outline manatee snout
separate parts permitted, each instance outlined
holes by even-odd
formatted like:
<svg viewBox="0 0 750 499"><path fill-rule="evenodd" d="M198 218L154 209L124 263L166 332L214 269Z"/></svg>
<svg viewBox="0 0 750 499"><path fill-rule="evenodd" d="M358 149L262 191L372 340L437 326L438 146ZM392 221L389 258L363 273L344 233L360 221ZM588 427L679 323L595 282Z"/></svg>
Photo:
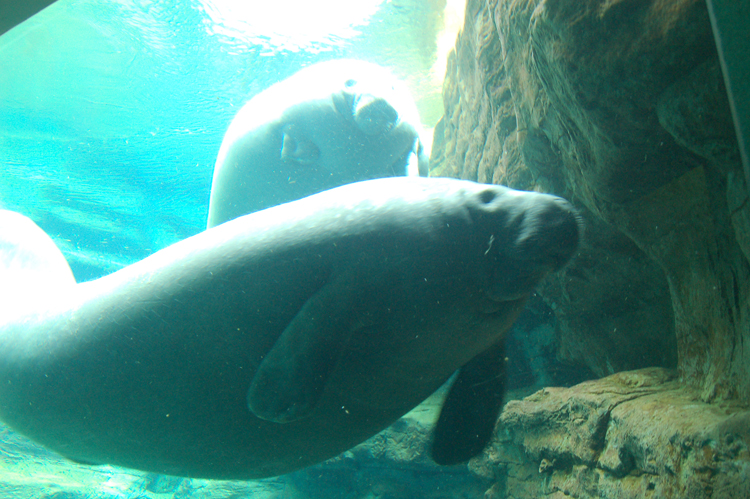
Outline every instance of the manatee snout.
<svg viewBox="0 0 750 499"><path fill-rule="evenodd" d="M529 209L516 240L516 249L519 258L543 262L549 265L551 271L558 271L567 264L578 248L583 226L580 216L572 205L564 199L554 196L543 194L532 194L538 198Z"/></svg>
<svg viewBox="0 0 750 499"><path fill-rule="evenodd" d="M497 239L495 251L488 240L487 257L493 259L492 265L494 274L489 294L492 299L501 301L517 299L529 293L547 274L561 269L568 263L578 249L583 229L582 219L573 206L565 200L556 196L531 192L487 190L478 195L491 215L496 229L490 239Z"/></svg>
<svg viewBox="0 0 750 499"><path fill-rule="evenodd" d="M354 120L358 128L367 135L372 135L385 134L396 126L398 119L398 112L387 100L383 98L365 94L359 97L356 101L353 111Z"/></svg>

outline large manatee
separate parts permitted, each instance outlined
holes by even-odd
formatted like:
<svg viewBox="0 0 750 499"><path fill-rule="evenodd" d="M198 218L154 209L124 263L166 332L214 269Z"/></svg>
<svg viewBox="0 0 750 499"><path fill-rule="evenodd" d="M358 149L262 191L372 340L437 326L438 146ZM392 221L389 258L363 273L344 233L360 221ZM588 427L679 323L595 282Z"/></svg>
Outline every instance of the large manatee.
<svg viewBox="0 0 750 499"><path fill-rule="evenodd" d="M49 238L27 218L12 212L0 212L0 280L4 290L0 320L0 418L17 431L75 461L117 465L173 475L227 479L247 479L281 474L328 459L376 434L409 411L460 370L446 400L436 429L433 456L440 463L457 463L479 453L490 438L502 399L503 337L536 284L548 273L563 266L577 248L580 226L572 206L558 197L459 180L397 177L354 183L233 220L187 239L99 280L76 284L65 260Z"/></svg>
<svg viewBox="0 0 750 499"><path fill-rule="evenodd" d="M333 60L312 65L256 95L240 109L225 134L215 166L208 215L208 228L242 215L287 202L337 186L361 180L391 176L427 174L428 160L419 136L421 128L416 107L406 87L385 69L372 63L354 60Z"/></svg>

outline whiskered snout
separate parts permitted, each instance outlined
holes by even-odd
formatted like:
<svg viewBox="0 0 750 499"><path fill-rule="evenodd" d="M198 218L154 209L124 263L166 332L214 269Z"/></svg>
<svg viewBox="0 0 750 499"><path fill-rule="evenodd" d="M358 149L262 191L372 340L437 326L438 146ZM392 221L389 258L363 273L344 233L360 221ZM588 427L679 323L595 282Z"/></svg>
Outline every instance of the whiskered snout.
<svg viewBox="0 0 750 499"><path fill-rule="evenodd" d="M572 257L578 248L583 229L582 219L573 206L564 199L554 196L542 194L532 194L535 198L527 209L521 222L515 243L515 257L525 260L534 260L547 263L552 271L560 270Z"/></svg>
<svg viewBox="0 0 750 499"><path fill-rule="evenodd" d="M368 135L374 135L386 133L395 127L398 121L398 113L394 107L385 99L368 95L363 95L356 100L353 112L354 121L359 129L364 133Z"/></svg>
<svg viewBox="0 0 750 499"><path fill-rule="evenodd" d="M488 249L485 254L492 276L488 294L494 300L512 300L527 295L547 275L564 267L577 251L583 230L582 219L573 206L564 199L550 195L531 192L521 192L493 185L477 193L478 207L489 219L488 230L492 231L491 239L498 241L492 250Z"/></svg>

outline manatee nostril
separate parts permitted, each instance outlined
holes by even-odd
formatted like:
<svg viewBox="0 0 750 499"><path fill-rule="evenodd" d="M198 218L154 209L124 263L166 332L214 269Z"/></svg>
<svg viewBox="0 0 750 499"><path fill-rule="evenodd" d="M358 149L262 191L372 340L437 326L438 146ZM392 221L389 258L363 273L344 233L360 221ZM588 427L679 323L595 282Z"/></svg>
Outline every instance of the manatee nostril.
<svg viewBox="0 0 750 499"><path fill-rule="evenodd" d="M479 193L479 196L482 203L486 204L490 204L496 198L497 194L495 190L489 189L487 189Z"/></svg>

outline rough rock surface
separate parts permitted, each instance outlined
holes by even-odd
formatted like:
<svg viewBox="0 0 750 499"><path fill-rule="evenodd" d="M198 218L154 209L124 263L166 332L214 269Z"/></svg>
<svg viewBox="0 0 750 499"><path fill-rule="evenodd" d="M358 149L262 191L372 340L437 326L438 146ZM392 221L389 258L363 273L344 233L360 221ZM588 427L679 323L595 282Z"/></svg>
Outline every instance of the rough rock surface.
<svg viewBox="0 0 750 499"><path fill-rule="evenodd" d="M698 389L702 400L750 400L750 310L748 300L750 241L750 205L705 4L700 0L469 0L463 28L449 62L443 91L445 116L435 131L431 173L557 193L579 205L588 227L581 254L566 271L551 278L540 291L557 315L558 355L563 359L585 365L598 376L649 366L677 367L682 380Z"/></svg>
<svg viewBox="0 0 750 499"><path fill-rule="evenodd" d="M619 373L599 380L586 382L571 388L546 388L522 400L509 402L500 419L497 439L484 455L470 462L471 471L494 481L484 498L643 498L731 498L750 497L750 412L730 402L708 404L700 401L698 391L678 381L675 371L658 368Z"/></svg>

